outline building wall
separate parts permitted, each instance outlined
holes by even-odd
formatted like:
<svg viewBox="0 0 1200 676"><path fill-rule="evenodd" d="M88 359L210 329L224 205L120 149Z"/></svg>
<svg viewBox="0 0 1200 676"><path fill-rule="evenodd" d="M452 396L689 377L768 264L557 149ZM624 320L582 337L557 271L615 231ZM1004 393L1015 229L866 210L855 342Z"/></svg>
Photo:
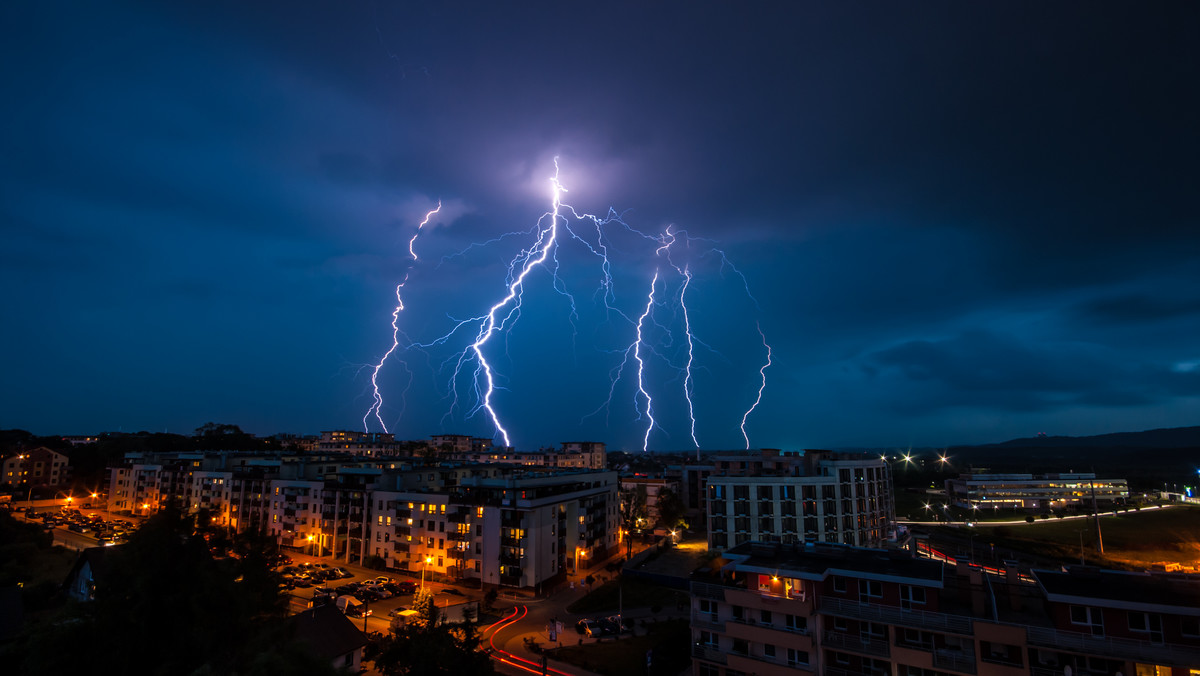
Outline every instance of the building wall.
<svg viewBox="0 0 1200 676"><path fill-rule="evenodd" d="M882 460L829 460L822 462L818 474L811 476L710 476L707 483L708 542L711 549L723 550L743 542L771 540L785 542L818 541L877 547L887 540L890 525L891 485Z"/></svg>

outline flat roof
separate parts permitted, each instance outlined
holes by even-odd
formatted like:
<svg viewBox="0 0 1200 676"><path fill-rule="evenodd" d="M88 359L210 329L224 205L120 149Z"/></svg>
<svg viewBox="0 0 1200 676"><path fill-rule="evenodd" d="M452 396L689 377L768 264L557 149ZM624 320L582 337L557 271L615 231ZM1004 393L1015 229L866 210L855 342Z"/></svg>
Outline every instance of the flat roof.
<svg viewBox="0 0 1200 676"><path fill-rule="evenodd" d="M1065 572L1058 571L1034 570L1033 574L1045 592L1049 601L1087 605L1100 605L1135 610L1200 616L1200 576L1177 574L1102 570L1090 567L1072 566Z"/></svg>
<svg viewBox="0 0 1200 676"><path fill-rule="evenodd" d="M723 556L736 561L739 569L767 574L791 573L800 578L820 580L830 575L842 574L917 583L924 586L943 587L944 566L940 562L914 558L906 552L878 549L873 549L826 543L786 545L773 543L746 542L727 550Z"/></svg>

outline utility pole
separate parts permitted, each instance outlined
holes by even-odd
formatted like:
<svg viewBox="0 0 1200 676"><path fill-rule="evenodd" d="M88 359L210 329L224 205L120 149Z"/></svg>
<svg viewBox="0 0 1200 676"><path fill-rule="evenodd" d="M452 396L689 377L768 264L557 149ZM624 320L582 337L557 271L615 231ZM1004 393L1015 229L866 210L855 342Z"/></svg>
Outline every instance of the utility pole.
<svg viewBox="0 0 1200 676"><path fill-rule="evenodd" d="M1097 539L1097 551L1102 557L1104 553L1103 543L1099 518L1094 482L1094 466L1093 469L1093 476L1090 482L1093 513Z"/></svg>

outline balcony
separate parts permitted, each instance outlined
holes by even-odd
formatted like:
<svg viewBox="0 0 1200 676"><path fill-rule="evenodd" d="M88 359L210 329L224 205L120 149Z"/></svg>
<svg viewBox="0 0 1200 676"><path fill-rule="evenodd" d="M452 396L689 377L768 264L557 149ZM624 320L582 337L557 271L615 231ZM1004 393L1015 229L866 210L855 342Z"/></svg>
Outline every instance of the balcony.
<svg viewBox="0 0 1200 676"><path fill-rule="evenodd" d="M935 668L943 669L972 674L976 674L976 662L973 655L969 655L961 652L941 650L935 650L933 653L933 664Z"/></svg>
<svg viewBox="0 0 1200 676"><path fill-rule="evenodd" d="M501 564L507 566L520 566L522 563L522 557L508 554L501 554L500 559Z"/></svg>
<svg viewBox="0 0 1200 676"><path fill-rule="evenodd" d="M715 615L709 613L693 612L691 622L691 626L695 629L714 631L723 633L725 630L725 623L717 620Z"/></svg>
<svg viewBox="0 0 1200 676"><path fill-rule="evenodd" d="M1200 665L1200 649L1175 645L1163 645L1129 639L1095 637L1089 634L1061 631L1050 628L1027 627L1028 645L1098 656L1106 656L1142 662L1151 662L1164 665L1169 664L1181 667Z"/></svg>
<svg viewBox="0 0 1200 676"><path fill-rule="evenodd" d="M824 631L822 645L826 646L867 655L886 657L890 656L890 649L886 639L878 638L866 638L858 635L829 631Z"/></svg>
<svg viewBox="0 0 1200 676"><path fill-rule="evenodd" d="M447 521L454 523L465 523L469 514L465 510L461 510L447 514Z"/></svg>
<svg viewBox="0 0 1200 676"><path fill-rule="evenodd" d="M501 537L501 545L509 547L521 547L521 539L512 537Z"/></svg>
<svg viewBox="0 0 1200 676"><path fill-rule="evenodd" d="M456 541L461 542L466 541L469 537L468 533L451 532L446 533L446 539L449 541Z"/></svg>
<svg viewBox="0 0 1200 676"><path fill-rule="evenodd" d="M692 655L695 658L702 659L711 662L722 664L726 664L726 656L718 649L714 646L706 646L699 644L693 644Z"/></svg>
<svg viewBox="0 0 1200 676"><path fill-rule="evenodd" d="M907 610L894 607L860 603L838 599L827 598L822 600L818 612L828 615L895 625L939 631L969 636L973 636L973 622L972 618L932 612Z"/></svg>
<svg viewBox="0 0 1200 676"><path fill-rule="evenodd" d="M735 588L714 584L698 582L691 582L691 593L698 598L721 601L725 601L725 591L728 589L737 589Z"/></svg>

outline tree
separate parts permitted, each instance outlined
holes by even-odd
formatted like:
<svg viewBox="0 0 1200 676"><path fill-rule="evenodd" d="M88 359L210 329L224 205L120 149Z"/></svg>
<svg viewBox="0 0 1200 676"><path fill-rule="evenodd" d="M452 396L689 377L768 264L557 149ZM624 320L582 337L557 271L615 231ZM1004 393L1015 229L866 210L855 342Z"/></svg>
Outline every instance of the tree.
<svg viewBox="0 0 1200 676"><path fill-rule="evenodd" d="M663 487L658 493L656 503L660 525L668 530L676 530L680 528L686 528L688 525L685 519L686 513L686 507L681 497L673 490Z"/></svg>
<svg viewBox="0 0 1200 676"><path fill-rule="evenodd" d="M474 619L458 624L438 624L438 612L432 597L420 606L421 617L398 629L381 641L375 661L375 668L386 676L460 676L465 673L474 676L488 676L495 673L490 657L480 650L481 639Z"/></svg>
<svg viewBox="0 0 1200 676"><path fill-rule="evenodd" d="M279 579L270 566L271 549L253 538L234 541L235 557L214 557L202 530L177 507L171 505L147 521L126 545L106 551L108 564L96 580L94 601L69 605L59 614L34 627L3 661L17 664L17 673L34 674L86 673L94 671L96 655L103 655L106 669L114 673L185 674L332 673L331 665L311 657L287 635L286 602L279 590Z"/></svg>
<svg viewBox="0 0 1200 676"><path fill-rule="evenodd" d="M638 527L639 521L645 519L648 513L646 504L647 498L647 492L644 485L638 485L636 489L620 489L618 494L620 522L625 533L627 552L625 557L631 556L632 548L632 534Z"/></svg>

